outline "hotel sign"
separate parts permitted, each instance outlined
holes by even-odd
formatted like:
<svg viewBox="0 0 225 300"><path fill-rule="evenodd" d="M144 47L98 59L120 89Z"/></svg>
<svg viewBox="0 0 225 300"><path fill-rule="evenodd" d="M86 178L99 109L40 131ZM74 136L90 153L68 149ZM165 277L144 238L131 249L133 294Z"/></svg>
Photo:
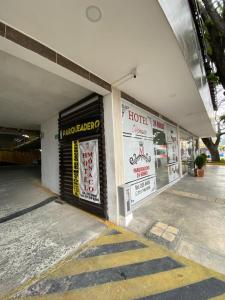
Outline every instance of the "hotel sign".
<svg viewBox="0 0 225 300"><path fill-rule="evenodd" d="M146 111L136 106L125 100L122 100L122 111L123 133L123 142L124 148L123 152L124 156L124 175L125 183L132 184L132 198L131 203L133 204L151 194L155 189L155 179L150 179L155 177L155 161L153 141L153 121L151 115Z"/></svg>

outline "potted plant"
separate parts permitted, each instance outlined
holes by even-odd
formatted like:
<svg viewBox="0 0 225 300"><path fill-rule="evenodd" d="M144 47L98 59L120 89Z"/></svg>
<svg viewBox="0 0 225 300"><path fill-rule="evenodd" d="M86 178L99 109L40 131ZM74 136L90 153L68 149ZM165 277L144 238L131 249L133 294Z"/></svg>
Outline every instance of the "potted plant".
<svg viewBox="0 0 225 300"><path fill-rule="evenodd" d="M204 175L204 171L203 166L204 166L206 161L204 156L200 155L198 155L195 160L195 164L197 167L196 174L197 172L197 177L203 177Z"/></svg>
<svg viewBox="0 0 225 300"><path fill-rule="evenodd" d="M204 153L199 154L204 158L204 165L206 165L207 161L207 155Z"/></svg>

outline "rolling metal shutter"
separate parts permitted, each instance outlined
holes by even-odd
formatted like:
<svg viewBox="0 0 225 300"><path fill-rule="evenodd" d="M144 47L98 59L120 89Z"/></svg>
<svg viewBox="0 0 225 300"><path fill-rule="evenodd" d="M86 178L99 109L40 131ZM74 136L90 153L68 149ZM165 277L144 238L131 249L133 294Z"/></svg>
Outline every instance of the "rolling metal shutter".
<svg viewBox="0 0 225 300"><path fill-rule="evenodd" d="M59 114L59 142L60 164L60 190L61 198L80 208L102 217L107 218L107 193L106 170L105 144L104 129L104 119L103 100L101 95L93 94L62 111ZM98 140L99 166L100 201L100 203L95 203L76 197L73 193L72 155L72 142L77 141L81 142L91 140L96 139ZM96 119L100 120L100 127L96 130L91 130L76 134L71 134L64 138L62 133L65 128L71 128L74 124L78 124Z"/></svg>

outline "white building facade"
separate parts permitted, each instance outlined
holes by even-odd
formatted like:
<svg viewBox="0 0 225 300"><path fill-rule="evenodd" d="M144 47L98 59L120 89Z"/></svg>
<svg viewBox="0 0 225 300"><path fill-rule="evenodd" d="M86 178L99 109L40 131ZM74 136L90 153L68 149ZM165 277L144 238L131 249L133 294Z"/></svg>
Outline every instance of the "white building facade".
<svg viewBox="0 0 225 300"><path fill-rule="evenodd" d="M0 58L4 67L3 76L7 79L0 97L4 101L5 112L0 113L1 126L40 129L42 150L42 184L76 206L108 219L117 224L127 224L132 218L132 211L155 195L176 182L191 169L191 164L197 152L198 137L214 135L214 110L209 86L207 81L203 55L192 13L191 1L183 0L152 0L96 1L80 0L63 2L50 0L45 2L22 0L18 2L10 1L1 1L0 21ZM9 115L11 103L22 104L21 110Z"/></svg>

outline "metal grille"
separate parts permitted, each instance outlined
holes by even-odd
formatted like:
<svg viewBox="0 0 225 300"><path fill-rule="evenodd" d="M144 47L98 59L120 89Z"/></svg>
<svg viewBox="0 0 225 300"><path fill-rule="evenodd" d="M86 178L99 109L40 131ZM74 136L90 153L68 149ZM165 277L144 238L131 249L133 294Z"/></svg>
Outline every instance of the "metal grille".
<svg viewBox="0 0 225 300"><path fill-rule="evenodd" d="M104 119L103 100L101 95L93 94L75 104L60 112L59 117L59 150L60 156L59 160L60 170L60 190L61 198L80 208L105 218L107 218L107 200L106 165L105 148L104 125ZM87 141L92 139L98 139L99 157L99 170L100 192L100 204L94 203L78 198L73 195L72 168L72 141L78 140L79 141ZM94 134L87 131L82 135L77 137L72 135L65 138L62 137L62 130L71 126L75 123L84 122L96 118L100 119L100 126Z"/></svg>

